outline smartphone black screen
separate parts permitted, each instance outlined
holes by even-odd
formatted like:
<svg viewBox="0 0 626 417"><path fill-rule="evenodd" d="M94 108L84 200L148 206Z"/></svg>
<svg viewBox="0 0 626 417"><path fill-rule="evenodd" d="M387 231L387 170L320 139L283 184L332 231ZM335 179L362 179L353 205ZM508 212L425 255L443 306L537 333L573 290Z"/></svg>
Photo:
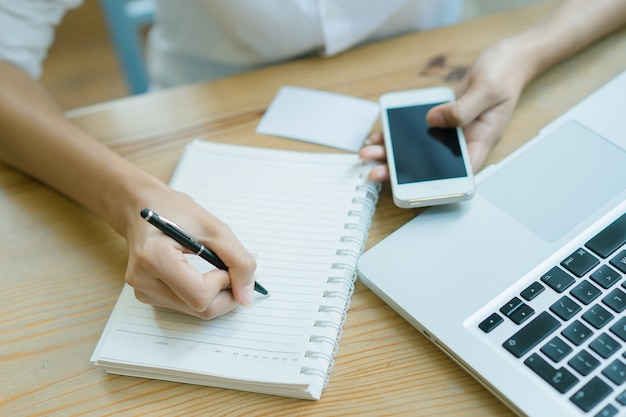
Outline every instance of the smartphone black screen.
<svg viewBox="0 0 626 417"><path fill-rule="evenodd" d="M467 175L461 152L458 135L455 128L431 128L426 121L426 115L429 109L441 103L433 103L425 105L420 105L387 109L387 115L398 181L399 184L463 177Z"/></svg>

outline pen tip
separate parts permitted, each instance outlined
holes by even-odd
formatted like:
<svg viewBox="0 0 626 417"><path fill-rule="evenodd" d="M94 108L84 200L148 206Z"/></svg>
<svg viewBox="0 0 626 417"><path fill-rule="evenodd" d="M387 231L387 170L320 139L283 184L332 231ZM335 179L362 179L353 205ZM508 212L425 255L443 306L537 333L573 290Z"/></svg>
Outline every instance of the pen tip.
<svg viewBox="0 0 626 417"><path fill-rule="evenodd" d="M254 290L261 294L265 296L269 296L269 292L263 286L257 282L255 282L254 286Z"/></svg>

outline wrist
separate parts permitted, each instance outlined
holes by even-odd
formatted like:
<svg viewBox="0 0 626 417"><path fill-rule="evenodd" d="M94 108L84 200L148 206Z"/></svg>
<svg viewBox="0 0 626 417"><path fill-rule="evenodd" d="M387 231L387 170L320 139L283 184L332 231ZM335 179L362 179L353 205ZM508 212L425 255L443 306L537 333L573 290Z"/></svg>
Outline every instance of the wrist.
<svg viewBox="0 0 626 417"><path fill-rule="evenodd" d="M501 41L502 46L509 51L508 58L512 61L510 66L513 70L512 76L520 83L522 89L542 72L548 65L542 51L543 47L541 41L535 33L529 31L508 39Z"/></svg>
<svg viewBox="0 0 626 417"><path fill-rule="evenodd" d="M145 207L150 207L151 202L165 197L167 193L172 191L167 185L155 177L142 170L125 160L118 160L118 164L110 166L109 174L102 175L103 184L109 184L104 186L99 196L98 208L94 210L101 217L118 233L128 239L129 233L136 222L140 217L139 212Z"/></svg>

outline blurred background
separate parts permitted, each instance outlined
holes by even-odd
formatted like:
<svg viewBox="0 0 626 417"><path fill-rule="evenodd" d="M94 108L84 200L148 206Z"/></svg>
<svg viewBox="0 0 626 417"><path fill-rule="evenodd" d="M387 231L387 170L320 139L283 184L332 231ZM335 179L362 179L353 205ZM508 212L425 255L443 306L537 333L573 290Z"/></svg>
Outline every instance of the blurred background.
<svg viewBox="0 0 626 417"><path fill-rule="evenodd" d="M41 81L63 109L67 110L127 96L130 92L113 44L99 0L85 0L82 6L68 13L57 29L55 41L44 64L44 72ZM548 0L464 0L464 19L472 19L485 14L547 1ZM140 37L145 36L146 27L139 32Z"/></svg>

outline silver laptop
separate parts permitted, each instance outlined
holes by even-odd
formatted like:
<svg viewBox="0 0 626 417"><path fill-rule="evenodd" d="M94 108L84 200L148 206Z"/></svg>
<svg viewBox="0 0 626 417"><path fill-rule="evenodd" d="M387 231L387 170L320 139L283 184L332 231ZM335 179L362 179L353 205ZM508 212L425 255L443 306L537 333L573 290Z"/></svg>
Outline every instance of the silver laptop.
<svg viewBox="0 0 626 417"><path fill-rule="evenodd" d="M544 128L537 136L496 165L486 168L477 177L477 193L470 202L428 209L361 256L358 266L361 281L520 415L537 416L626 416L626 71Z"/></svg>

